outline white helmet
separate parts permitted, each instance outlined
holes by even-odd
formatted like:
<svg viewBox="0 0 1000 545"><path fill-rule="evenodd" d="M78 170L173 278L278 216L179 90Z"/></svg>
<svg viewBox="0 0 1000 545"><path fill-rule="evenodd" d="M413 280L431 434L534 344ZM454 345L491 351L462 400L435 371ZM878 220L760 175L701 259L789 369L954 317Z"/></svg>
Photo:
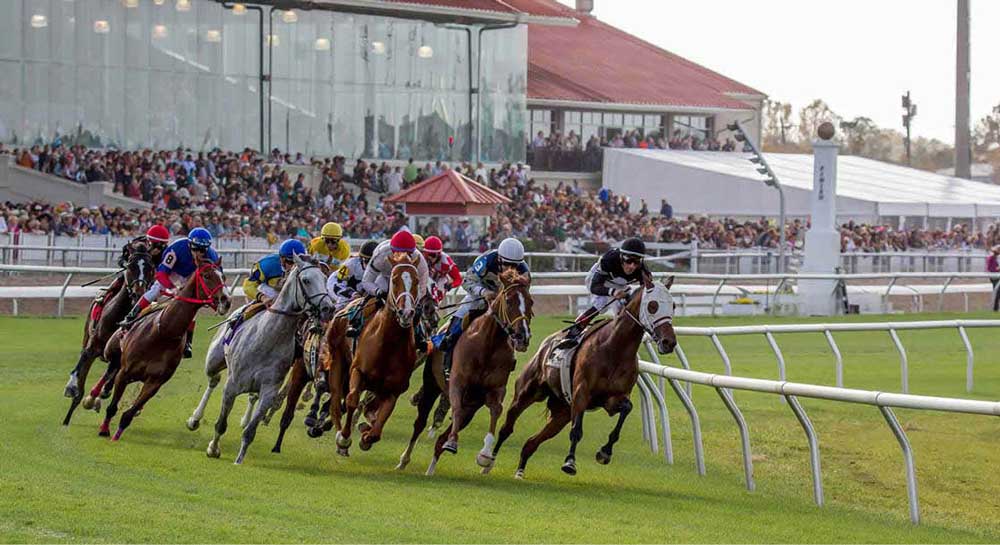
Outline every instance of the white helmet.
<svg viewBox="0 0 1000 545"><path fill-rule="evenodd" d="M509 262L520 263L524 261L524 248L522 244L518 239L512 238L506 238L498 245L498 255L501 260Z"/></svg>

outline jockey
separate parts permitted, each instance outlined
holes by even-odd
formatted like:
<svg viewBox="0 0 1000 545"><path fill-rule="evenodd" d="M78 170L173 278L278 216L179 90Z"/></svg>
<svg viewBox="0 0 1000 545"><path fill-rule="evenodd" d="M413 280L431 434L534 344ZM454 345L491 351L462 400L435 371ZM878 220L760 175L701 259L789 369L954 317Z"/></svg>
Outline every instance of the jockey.
<svg viewBox="0 0 1000 545"><path fill-rule="evenodd" d="M336 309L340 310L359 293L359 288L365 270L378 244L376 240L368 240L362 246L358 255L349 259L341 265L337 272L329 276L327 284L327 291L334 300Z"/></svg>
<svg viewBox="0 0 1000 545"><path fill-rule="evenodd" d="M117 261L118 267L122 269L126 267L134 252L142 246L146 246L146 250L149 254L154 268L160 264L165 248L169 242L170 234L167 228L161 225L153 225L145 233L130 240L122 247L122 251ZM111 299L124 284L124 275L119 274L98 298L98 305Z"/></svg>
<svg viewBox="0 0 1000 545"><path fill-rule="evenodd" d="M631 238L624 240L622 245L607 252L593 265L586 279L586 283L591 296L591 306L577 317L573 325L567 329L565 338L556 347L563 349L575 347L580 335L593 318L610 306L616 316L625 307L630 285L639 283L645 274L650 274L644 263L645 245L641 239Z"/></svg>
<svg viewBox="0 0 1000 545"><path fill-rule="evenodd" d="M422 247L418 244L424 257L428 264L430 279L430 294L436 304L440 304L444 299L448 291L462 285L462 276L461 272L450 256L443 252L443 242L436 236L430 236L425 241Z"/></svg>
<svg viewBox="0 0 1000 545"><path fill-rule="evenodd" d="M312 239L308 246L308 253L319 262L334 270L350 257L351 250L349 244L343 238L343 229L338 223L328 222L322 227L321 236Z"/></svg>
<svg viewBox="0 0 1000 545"><path fill-rule="evenodd" d="M211 246L212 238L207 229L199 227L190 231L188 237L179 239L168 246L164 253L163 260L157 268L154 284L140 299L123 321L122 326L127 327L138 317L139 313L157 299L164 288L171 289L181 285L205 263L219 264L220 260L218 255ZM191 321L184 350L184 358L190 358L195 322Z"/></svg>
<svg viewBox="0 0 1000 545"><path fill-rule="evenodd" d="M486 300L494 297L499 289L499 274L509 268L515 268L519 274L531 273L524 261L524 248L519 240L512 238L502 240L496 250L492 250L478 257L469 272L466 273L463 284L467 292L458 311L454 314L447 330L432 337L435 349L449 351L461 335L463 328L463 320L473 310L485 310L488 304Z"/></svg>
<svg viewBox="0 0 1000 545"><path fill-rule="evenodd" d="M278 253L266 256L254 264L248 277L243 284L244 293L248 300L253 300L266 303L275 298L279 293L285 274L294 267L294 255L306 254L306 248L303 243L295 239L288 239L281 244Z"/></svg>
<svg viewBox="0 0 1000 545"><path fill-rule="evenodd" d="M417 293L419 298L428 292L429 275L426 261L420 253L416 251L416 245L412 234L406 230L400 230L388 241L384 241L378 245L365 269L359 292L364 294L366 298L375 297L383 298L388 293L391 268L389 257L394 253L404 253L417 256L418 289ZM348 337L355 337L359 335L363 312L356 312L352 317L350 325L346 333Z"/></svg>

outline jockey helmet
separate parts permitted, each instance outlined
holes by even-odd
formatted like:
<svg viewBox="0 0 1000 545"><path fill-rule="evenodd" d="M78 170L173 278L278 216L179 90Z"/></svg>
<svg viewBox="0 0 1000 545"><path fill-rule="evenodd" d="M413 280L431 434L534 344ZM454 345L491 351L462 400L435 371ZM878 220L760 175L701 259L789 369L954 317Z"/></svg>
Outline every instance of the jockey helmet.
<svg viewBox="0 0 1000 545"><path fill-rule="evenodd" d="M524 248L522 244L518 239L512 238L506 238L498 245L498 256L502 262L515 263L522 263L524 260Z"/></svg>
<svg viewBox="0 0 1000 545"><path fill-rule="evenodd" d="M192 248L204 251L210 247L212 243L212 237L209 231L204 228L199 227L190 231L187 237Z"/></svg>
<svg viewBox="0 0 1000 545"><path fill-rule="evenodd" d="M421 235L417 234L413 234L413 236L417 249L423 250L424 249L425 241L424 239Z"/></svg>
<svg viewBox="0 0 1000 545"><path fill-rule="evenodd" d="M359 252L359 256L364 260L368 260L372 257L375 250L378 245L378 241L370 240L364 243L361 247Z"/></svg>
<svg viewBox="0 0 1000 545"><path fill-rule="evenodd" d="M440 238L436 236L430 236L424 241L423 250L425 253L432 254L437 254L442 252L443 248L443 244Z"/></svg>
<svg viewBox="0 0 1000 545"><path fill-rule="evenodd" d="M291 259L298 254L306 254L306 249L303 243L295 239L289 239L282 242L279 248L279 254L281 258L287 259Z"/></svg>
<svg viewBox="0 0 1000 545"><path fill-rule="evenodd" d="M157 224L149 228L146 233L146 238L150 241L156 243L169 243L170 234L168 229L162 225Z"/></svg>
<svg viewBox="0 0 1000 545"><path fill-rule="evenodd" d="M645 257L646 248L644 242L640 239L635 237L624 240L620 248L620 252L625 256L631 256L641 258Z"/></svg>
<svg viewBox="0 0 1000 545"><path fill-rule="evenodd" d="M342 238L343 234L343 230L341 226L337 223L333 222L327 222L322 228L321 232L321 236L325 238L333 238L338 239Z"/></svg>
<svg viewBox="0 0 1000 545"><path fill-rule="evenodd" d="M390 241L391 250L395 252L401 252L412 253L416 248L416 244L413 235L407 231L401 230L394 234Z"/></svg>

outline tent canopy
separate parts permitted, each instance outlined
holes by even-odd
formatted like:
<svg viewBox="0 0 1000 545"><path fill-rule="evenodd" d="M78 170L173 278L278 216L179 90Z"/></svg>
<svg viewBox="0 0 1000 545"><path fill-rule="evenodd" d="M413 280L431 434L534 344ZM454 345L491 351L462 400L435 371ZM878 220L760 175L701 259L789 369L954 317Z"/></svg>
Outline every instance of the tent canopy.
<svg viewBox="0 0 1000 545"><path fill-rule="evenodd" d="M510 199L499 193L468 178L453 170L448 170L440 174L387 198L386 202L405 204L407 214L432 216L445 215L478 216L491 216L498 205L511 203Z"/></svg>
<svg viewBox="0 0 1000 545"><path fill-rule="evenodd" d="M706 214L717 216L777 216L778 198L776 191L764 184L747 154L738 153L631 149L609 149L605 151L603 179L605 188L632 197L631 207L638 209L640 197L652 208L658 208L661 199L667 199L673 207L675 215ZM838 217L872 222L883 216L960 217L1000 217L1000 186L956 178L854 156L839 156L837 173ZM785 189L787 215L804 217L810 214L810 195L813 183L813 156L808 154L772 154L764 155Z"/></svg>

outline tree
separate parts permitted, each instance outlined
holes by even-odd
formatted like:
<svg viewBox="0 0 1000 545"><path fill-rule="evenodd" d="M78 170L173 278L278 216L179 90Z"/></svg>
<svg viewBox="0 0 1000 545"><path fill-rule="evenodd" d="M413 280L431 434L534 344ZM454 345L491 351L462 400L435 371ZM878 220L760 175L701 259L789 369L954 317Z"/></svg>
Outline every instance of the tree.
<svg viewBox="0 0 1000 545"><path fill-rule="evenodd" d="M764 102L764 131L763 140L765 145L778 146L787 146L789 138L793 136L790 131L793 126L790 122L792 114L792 105L788 103L767 99Z"/></svg>
<svg viewBox="0 0 1000 545"><path fill-rule="evenodd" d="M817 99L802 109L799 114L798 135L799 142L808 143L816 138L816 132L820 124L828 121L834 124L835 127L839 126L841 119L822 99Z"/></svg>

